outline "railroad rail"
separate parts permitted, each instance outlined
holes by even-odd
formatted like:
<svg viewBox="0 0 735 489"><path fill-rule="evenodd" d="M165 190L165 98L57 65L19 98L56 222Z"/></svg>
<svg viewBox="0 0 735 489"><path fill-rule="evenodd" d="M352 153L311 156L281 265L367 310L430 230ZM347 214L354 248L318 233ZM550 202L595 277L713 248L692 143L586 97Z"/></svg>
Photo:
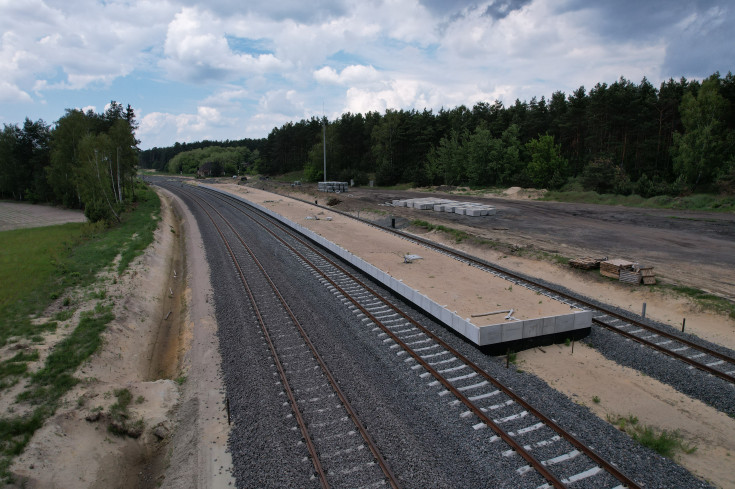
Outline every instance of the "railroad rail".
<svg viewBox="0 0 735 489"><path fill-rule="evenodd" d="M735 385L735 358L694 342L686 338L621 314L574 294L561 292L541 283L499 267L481 259L426 239L387 226L383 226L375 223L329 207L319 206L325 209L393 234L412 242L452 257L464 263L478 268L567 304L574 307L593 311L592 323L670 356L693 367L731 383ZM307 201L289 197L311 205L317 205Z"/></svg>
<svg viewBox="0 0 735 489"><path fill-rule="evenodd" d="M506 457L520 456L523 460L516 470L520 477L533 470L547 481L538 487L562 488L579 481L597 477L595 485L634 488L640 487L619 469L506 386L410 316L388 299L286 226L237 199L213 192L214 196L242 213L281 243L302 262L334 293L348 302L350 308L387 348L394 350L396 355L405 356L406 367L421 379L433 378L427 385L432 388L439 387L438 396L452 395L453 399L448 401L452 406L463 407L458 414L462 419L473 415L479 421L473 424L474 431L489 427L495 434L488 438L488 443L504 442L507 447L498 447Z"/></svg>
<svg viewBox="0 0 735 489"><path fill-rule="evenodd" d="M254 253L230 222L215 208L192 192L186 192L198 204L214 226L229 254L240 278L269 349L314 467L314 471L322 487L329 488L336 478L339 486L354 485L354 481L345 482L343 473L353 477L356 471L364 484L366 478L371 485L387 485L396 489L401 487L397 479L329 369L311 341L305 330ZM268 319L261 312L261 304L279 303L290 321ZM339 451L339 456L330 453L321 441L334 438L353 439L350 444L343 444ZM313 362L318 365L321 376L288 375L285 364L288 364L288 371L313 372ZM234 237L246 253L246 257L239 256L226 234ZM297 391L309 392L309 408L299 403ZM345 415L334 415L334 394L338 398ZM305 344L311 354L308 358L296 353L290 355L285 352L302 349ZM271 295L263 297L261 291L256 294L251 283L255 280L259 281L257 290L270 289ZM341 421L348 418L352 421L352 425L341 422L325 422L325 411L332 418ZM366 455L362 449L363 441L369 449L370 455ZM217 222L213 214L227 226L224 230ZM361 440L354 439L355 428L359 432ZM316 400L323 401L323 406L313 404ZM327 462L323 461L324 455L330 455Z"/></svg>

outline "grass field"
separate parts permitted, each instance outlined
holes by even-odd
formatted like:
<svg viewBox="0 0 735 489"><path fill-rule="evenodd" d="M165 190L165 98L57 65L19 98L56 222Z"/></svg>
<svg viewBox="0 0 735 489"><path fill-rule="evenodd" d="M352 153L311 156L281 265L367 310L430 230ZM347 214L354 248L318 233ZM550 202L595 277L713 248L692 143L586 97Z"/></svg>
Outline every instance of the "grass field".
<svg viewBox="0 0 735 489"><path fill-rule="evenodd" d="M113 266L118 275L125 271L131 261L151 243L160 217L160 202L155 192L141 185L137 190L139 200L123 215L122 224L109 228L99 224L79 223L10 231L0 233L0 284L0 347L10 344L23 343L18 353L0 363L0 393L24 379L29 382L15 400L33 408L28 415L16 416L9 412L0 414L0 477L8 481L8 469L14 456L21 453L33 434L56 409L62 396L77 383L74 372L100 346L102 333L113 318L112 303L103 293L88 294L85 299L72 299L73 295L64 295L73 287L87 287L94 284L98 273ZM42 334L57 328L57 321L69 320L74 310L84 305L74 301L96 302L87 304L72 332L54 347L42 367L32 374L28 374L28 363L39 359L33 344L43 341ZM36 320L55 300L61 300L62 310L51 320ZM114 265L119 254L120 260Z"/></svg>
<svg viewBox="0 0 735 489"><path fill-rule="evenodd" d="M735 212L735 196L721 196L709 194L697 194L681 197L658 196L647 199L637 195L631 195L627 196L610 194L600 194L590 191L549 191L542 200L553 201L627 206L632 207L669 209L696 210L726 212Z"/></svg>

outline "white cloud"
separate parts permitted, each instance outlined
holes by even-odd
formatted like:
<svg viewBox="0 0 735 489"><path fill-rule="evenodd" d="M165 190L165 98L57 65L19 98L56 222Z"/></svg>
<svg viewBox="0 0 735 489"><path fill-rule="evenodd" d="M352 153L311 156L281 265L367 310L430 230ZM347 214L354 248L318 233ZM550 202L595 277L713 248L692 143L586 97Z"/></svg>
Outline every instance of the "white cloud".
<svg viewBox="0 0 735 489"><path fill-rule="evenodd" d="M165 58L161 62L161 66L167 70L170 76L193 82L201 82L215 80L222 81L244 77L249 75L267 73L285 69L289 66L271 54L261 54L254 56L250 54L238 54L232 51L226 38L225 23L209 12L194 8L185 8L175 16L168 27L164 49Z"/></svg>
<svg viewBox="0 0 735 489"><path fill-rule="evenodd" d="M299 94L294 90L277 90L268 92L260 99L260 110L265 113L285 115L294 118L305 116L304 103Z"/></svg>
<svg viewBox="0 0 735 489"><path fill-rule="evenodd" d="M20 101L22 102L31 101L30 95L26 92L20 89L15 85L7 81L0 80L0 101L7 102L15 102Z"/></svg>
<svg viewBox="0 0 735 489"><path fill-rule="evenodd" d="M199 106L195 114L187 113L174 114L170 113L154 112L144 115L140 121L137 137L146 139L147 146L165 146L173 144L172 140L188 142L204 139L224 139L228 137L220 137L223 129L237 124L237 118L225 117L217 107Z"/></svg>
<svg viewBox="0 0 735 489"><path fill-rule="evenodd" d="M314 77L318 82L339 84L360 85L365 85L380 80L381 76L373 66L355 65L350 65L345 68L339 73L331 67L326 66L314 72Z"/></svg>
<svg viewBox="0 0 735 489"><path fill-rule="evenodd" d="M147 58L146 49L156 44L161 18L166 16L167 2L101 3L89 0L56 6L50 1L33 0L26 2L3 2L0 30L3 34L0 44L0 71L3 83L19 87L33 87L34 93L53 89L78 90L93 84L108 84L114 79L129 74Z"/></svg>
<svg viewBox="0 0 735 489"><path fill-rule="evenodd" d="M700 77L730 69L733 50L729 30L735 9L722 0L704 4L685 2L587 2L583 0L491 0L444 2L437 0L378 0L254 1L214 0L205 4L194 0L30 0L20 1L0 0L0 120L22 120L32 108L49 121L59 118L69 103L102 105L112 99L143 106L148 113L141 121L142 147L171 144L176 140L216 139L265 136L276 125L321 113L323 101L328 115L372 110L451 107L499 98L508 106L517 98L526 99L604 82L611 83L621 75L638 82L645 75L654 83L669 76ZM178 115L175 107L188 107Z"/></svg>

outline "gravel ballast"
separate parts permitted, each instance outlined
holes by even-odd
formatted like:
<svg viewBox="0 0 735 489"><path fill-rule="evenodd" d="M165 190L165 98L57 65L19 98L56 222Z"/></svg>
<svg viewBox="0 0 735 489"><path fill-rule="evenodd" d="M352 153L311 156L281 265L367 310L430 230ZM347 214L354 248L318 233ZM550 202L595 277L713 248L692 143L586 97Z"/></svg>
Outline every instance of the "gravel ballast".
<svg viewBox="0 0 735 489"><path fill-rule="evenodd" d="M266 267L295 314L309 329L309 334L404 487L536 487L544 482L536 473L517 474L518 456L503 456L497 442L490 442L490 429L475 430L473 417L460 418L459 411L442 397L373 332L289 252L250 221L223 207L221 211L237 221L237 228ZM238 487L318 487L313 471L281 387L276 380L275 368L231 260L221 244L221 239L197 204L183 197L199 222L210 265L224 376L234 425L230 442ZM585 408L574 403L531 374L507 370L502 359L491 357L412 309L411 315L469 358L510 387L615 464L629 476L648 487L710 487L679 466L641 446ZM598 487L602 479L590 478L571 487ZM588 342L598 341L596 331Z"/></svg>

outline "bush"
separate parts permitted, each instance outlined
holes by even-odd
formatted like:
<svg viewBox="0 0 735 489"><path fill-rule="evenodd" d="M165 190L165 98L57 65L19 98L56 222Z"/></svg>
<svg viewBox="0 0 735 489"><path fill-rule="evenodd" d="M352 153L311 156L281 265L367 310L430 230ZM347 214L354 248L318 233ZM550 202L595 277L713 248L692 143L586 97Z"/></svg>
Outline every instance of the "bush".
<svg viewBox="0 0 735 489"><path fill-rule="evenodd" d="M632 193L633 187L629 177L625 171L620 167L614 164L610 158L606 157L599 157L588 164L582 173L581 180L585 190L591 190L601 194L606 194L613 193L623 195L628 195Z"/></svg>

